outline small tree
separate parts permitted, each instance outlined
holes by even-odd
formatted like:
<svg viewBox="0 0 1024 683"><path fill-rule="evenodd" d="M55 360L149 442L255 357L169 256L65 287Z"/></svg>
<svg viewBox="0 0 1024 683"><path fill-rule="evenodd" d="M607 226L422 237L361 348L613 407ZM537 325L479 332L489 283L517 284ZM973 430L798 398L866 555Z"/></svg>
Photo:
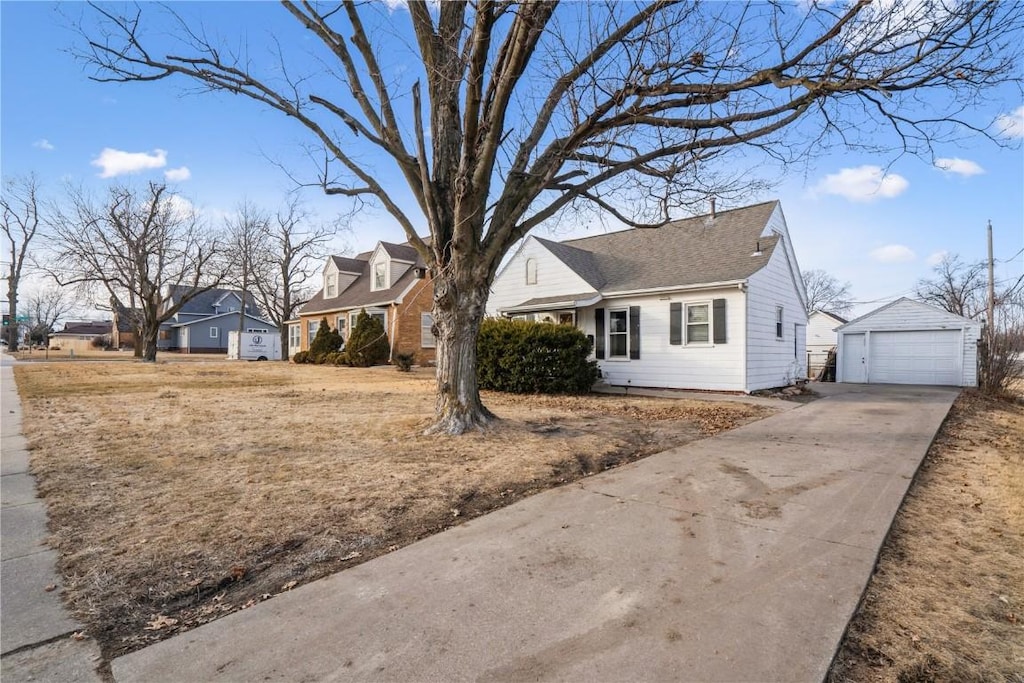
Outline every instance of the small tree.
<svg viewBox="0 0 1024 683"><path fill-rule="evenodd" d="M377 318L369 316L363 308L358 316L355 327L351 332L346 347L346 352L352 365L358 367L366 367L386 363L390 354L390 347L384 327L381 321Z"/></svg>
<svg viewBox="0 0 1024 683"><path fill-rule="evenodd" d="M310 345L308 356L315 363L322 363L328 354L336 352L340 350L343 344L343 340L338 330L332 330L325 316L321 321L313 340Z"/></svg>

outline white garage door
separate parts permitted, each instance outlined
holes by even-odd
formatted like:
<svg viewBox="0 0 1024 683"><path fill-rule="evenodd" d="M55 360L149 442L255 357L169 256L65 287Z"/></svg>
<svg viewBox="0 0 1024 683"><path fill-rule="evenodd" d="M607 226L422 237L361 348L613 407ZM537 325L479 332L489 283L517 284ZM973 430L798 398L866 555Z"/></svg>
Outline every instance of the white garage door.
<svg viewBox="0 0 1024 683"><path fill-rule="evenodd" d="M874 383L938 385L960 386L961 382L960 357L961 353L960 330L872 332L870 338L869 382Z"/></svg>

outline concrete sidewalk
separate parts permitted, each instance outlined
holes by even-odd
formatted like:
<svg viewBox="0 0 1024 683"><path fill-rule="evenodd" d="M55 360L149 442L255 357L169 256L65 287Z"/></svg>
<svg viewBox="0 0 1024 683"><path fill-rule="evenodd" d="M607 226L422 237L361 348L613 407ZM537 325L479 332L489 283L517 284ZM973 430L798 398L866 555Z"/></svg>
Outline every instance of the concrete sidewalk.
<svg viewBox="0 0 1024 683"><path fill-rule="evenodd" d="M879 549L913 476L958 391L935 387L829 387L831 396L713 438L695 442L560 489L550 491L112 662L116 681L377 680L381 681L548 680L625 681L821 681L874 567Z"/></svg>
<svg viewBox="0 0 1024 683"><path fill-rule="evenodd" d="M13 358L4 354L0 366L0 408L2 412L0 443L0 607L0 675L5 683L27 681L43 682L100 681L96 669L100 662L99 649L92 640L77 641L70 639L72 634L83 629L82 625L71 618L62 605L59 588L60 580L55 571L57 553L43 545L47 534L47 515L45 506L36 496L34 477L28 471L29 458L24 437L21 433L21 408L12 370Z"/></svg>

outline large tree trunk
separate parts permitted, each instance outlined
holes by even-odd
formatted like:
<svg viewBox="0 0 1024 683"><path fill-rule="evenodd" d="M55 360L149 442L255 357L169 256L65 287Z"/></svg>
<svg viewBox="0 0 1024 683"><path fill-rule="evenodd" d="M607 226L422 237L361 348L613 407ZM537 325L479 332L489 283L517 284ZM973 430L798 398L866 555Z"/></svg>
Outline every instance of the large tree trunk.
<svg viewBox="0 0 1024 683"><path fill-rule="evenodd" d="M488 285L480 283L466 282L457 276L441 275L434 278L434 301L433 316L437 345L436 351L437 367L437 395L435 407L435 421L426 433L457 435L473 429L482 429L497 418L481 404L476 371L477 357L477 338L488 294Z"/></svg>
<svg viewBox="0 0 1024 683"><path fill-rule="evenodd" d="M17 309L18 297L16 281L12 273L10 280L8 295L9 307L8 327L5 331L8 335L8 352L14 352L18 350L20 325L17 321Z"/></svg>

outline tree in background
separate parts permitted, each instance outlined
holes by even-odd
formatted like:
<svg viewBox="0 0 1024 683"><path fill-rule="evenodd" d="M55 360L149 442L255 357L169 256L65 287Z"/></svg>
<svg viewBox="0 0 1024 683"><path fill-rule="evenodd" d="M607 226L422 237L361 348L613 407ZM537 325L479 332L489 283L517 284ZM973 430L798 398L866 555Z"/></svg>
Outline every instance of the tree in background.
<svg viewBox="0 0 1024 683"><path fill-rule="evenodd" d="M41 343L48 344L49 337L55 330L58 322L75 310L78 302L71 288L61 287L51 283L28 292L25 298L25 310L30 322L30 338L34 339L39 338Z"/></svg>
<svg viewBox="0 0 1024 683"><path fill-rule="evenodd" d="M820 311L844 315L852 309L853 303L850 293L851 286L849 282L841 283L833 276L821 269L812 269L802 273L803 280L807 295L806 313L809 315L815 311Z"/></svg>
<svg viewBox="0 0 1024 683"><path fill-rule="evenodd" d="M80 192L70 192L67 208L55 212L53 232L55 257L49 273L61 285L101 286L109 294L111 307L132 312L139 336L135 346L141 345L141 358L149 363L155 361L161 323L169 319L194 297L217 286L225 277L227 263L222 257L223 245L199 218L192 206L160 184L150 183L143 191L121 185L111 186L104 201L98 202ZM172 302L170 296L173 287L179 298Z"/></svg>
<svg viewBox="0 0 1024 683"><path fill-rule="evenodd" d="M960 316L974 318L986 311L987 283L986 277L987 266L984 261L966 263L956 254L951 255L947 254L933 267L934 277L919 280L916 286L916 299L928 303Z"/></svg>
<svg viewBox="0 0 1024 683"><path fill-rule="evenodd" d="M257 72L256 47L214 43L210 31L165 7L171 29L147 30L141 14L161 10L150 6L123 13L109 5L92 4L96 25L82 29L88 40L84 56L97 70L97 80L155 82L174 76L249 98L298 122L324 150L319 183L327 193L376 203L393 216L430 269L434 290L433 319L437 334L437 413L430 431L454 434L487 425L493 417L480 401L476 370L476 341L491 283L508 250L535 227L558 218L564 211L589 207L634 226L649 225L710 196L742 197L757 180L741 169L744 153L757 154L747 166L770 159L784 165L836 144L880 152L931 154L931 144L965 130L983 135L987 123L976 121L977 104L1003 83L1019 84L1024 3L921 0L791 3L683 3L423 2L411 0L396 12L383 3L344 2L330 5L284 0L283 9L313 40L286 54L296 41L269 36L277 55L266 72ZM420 239L416 227L426 224L431 240ZM401 203L410 191L413 208Z"/></svg>
<svg viewBox="0 0 1024 683"><path fill-rule="evenodd" d="M250 290L255 284L268 248L269 220L266 214L250 201L243 201L225 222L224 247L227 260L226 275L226 282L238 288L241 302L238 314L238 326L239 340L246 329L246 315L257 316L258 312L250 308Z"/></svg>
<svg viewBox="0 0 1024 683"><path fill-rule="evenodd" d="M283 353L283 360L287 361L288 337L287 321L297 318L298 310L310 297L314 290L309 284L319 272L326 254L326 246L338 233L338 225L328 224L310 225L310 218L302 209L297 200L292 199L264 223L264 232L259 241L259 252L254 256L253 289L258 302L267 319L279 328Z"/></svg>
<svg viewBox="0 0 1024 683"><path fill-rule="evenodd" d="M6 241L6 253L9 263L7 275L9 311L9 326L4 332L8 340L8 351L17 351L19 339L19 291L23 274L31 243L39 234L41 222L40 211L39 183L34 174L22 177L12 177L3 179L0 195L0 220Z"/></svg>

